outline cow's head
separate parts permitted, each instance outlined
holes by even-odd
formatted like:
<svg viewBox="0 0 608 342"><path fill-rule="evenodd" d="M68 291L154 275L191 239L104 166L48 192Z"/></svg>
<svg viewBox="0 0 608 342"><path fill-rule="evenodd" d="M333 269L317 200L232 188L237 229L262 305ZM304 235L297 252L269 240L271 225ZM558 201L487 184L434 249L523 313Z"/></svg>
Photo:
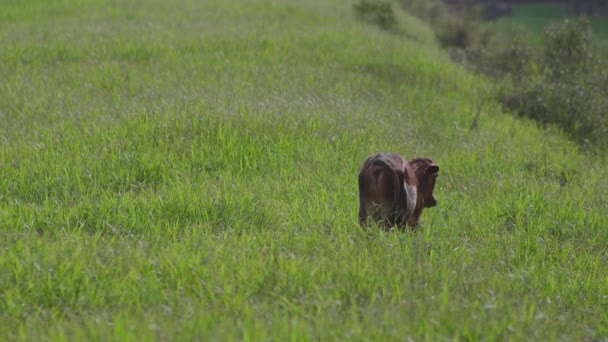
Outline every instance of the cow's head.
<svg viewBox="0 0 608 342"><path fill-rule="evenodd" d="M418 183L418 200L421 205L426 208L437 206L437 201L433 194L436 180L439 170L439 166L437 165L431 160L427 158L416 158L409 161L409 163L415 173Z"/></svg>

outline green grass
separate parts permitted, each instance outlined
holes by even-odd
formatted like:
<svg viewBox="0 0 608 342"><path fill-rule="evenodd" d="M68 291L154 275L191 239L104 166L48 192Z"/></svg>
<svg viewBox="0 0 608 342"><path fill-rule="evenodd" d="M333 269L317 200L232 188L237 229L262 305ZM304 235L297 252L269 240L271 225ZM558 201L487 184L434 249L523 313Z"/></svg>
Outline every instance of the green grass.
<svg viewBox="0 0 608 342"><path fill-rule="evenodd" d="M532 40L537 42L541 42L544 29L548 26L566 19L572 20L576 19L576 15L569 7L558 4L527 4L523 5L513 5L513 15L503 17L496 21L495 26L500 30L509 30L510 27L517 26L527 29ZM593 30L594 36L599 44L604 50L608 51L608 22L605 17L591 17L589 19Z"/></svg>
<svg viewBox="0 0 608 342"><path fill-rule="evenodd" d="M51 2L33 1L4 4L0 26L0 76L0 335L2 340L401 340L483 339L588 340L607 338L608 236L606 162L584 155L558 131L541 128L502 112L499 105L486 98L477 130L469 130L478 104L490 85L453 64L411 17L402 14L400 35L381 32L356 21L350 3L318 0L137 2L68 0ZM379 151L399 151L407 157L429 156L442 167L436 191L440 206L425 211L423 228L416 233L384 233L378 229L362 230L357 223L357 172L365 157Z"/></svg>

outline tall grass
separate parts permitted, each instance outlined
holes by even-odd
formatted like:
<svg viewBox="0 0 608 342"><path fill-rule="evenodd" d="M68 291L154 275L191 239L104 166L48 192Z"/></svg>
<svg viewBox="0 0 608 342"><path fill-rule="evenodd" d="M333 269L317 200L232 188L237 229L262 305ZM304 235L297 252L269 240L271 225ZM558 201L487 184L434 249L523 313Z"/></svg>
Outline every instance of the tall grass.
<svg viewBox="0 0 608 342"><path fill-rule="evenodd" d="M90 2L30 2L27 6L7 5L0 29L0 39L6 46L0 59L0 200L0 331L3 340L202 340L487 339L536 339L573 340L606 338L608 278L603 270L607 261L605 161L590 160L559 132L540 129L532 123L503 114L499 105L485 98L488 84L455 65L414 25L400 28L418 39L406 40L364 25L352 16L350 3L319 1L194 1ZM424 225L418 233L390 234L358 227L356 174L364 158L377 151L398 151L408 157L429 156L442 166L436 193L441 205L424 213ZM480 100L486 101L476 129L470 130Z"/></svg>

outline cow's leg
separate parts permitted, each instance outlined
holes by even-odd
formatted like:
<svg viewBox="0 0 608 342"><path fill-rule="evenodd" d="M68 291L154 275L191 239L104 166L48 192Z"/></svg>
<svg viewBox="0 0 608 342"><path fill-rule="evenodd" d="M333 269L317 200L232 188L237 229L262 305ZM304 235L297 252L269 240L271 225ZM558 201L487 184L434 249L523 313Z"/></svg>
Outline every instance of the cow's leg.
<svg viewBox="0 0 608 342"><path fill-rule="evenodd" d="M384 226L386 231L392 231L396 228L395 227L399 228L401 220L401 213L398 208L393 208L389 210L385 210L385 218L384 222L385 222Z"/></svg>
<svg viewBox="0 0 608 342"><path fill-rule="evenodd" d="M367 212L366 207L363 200L360 200L359 217L359 221L360 225L364 225L366 223L367 219Z"/></svg>

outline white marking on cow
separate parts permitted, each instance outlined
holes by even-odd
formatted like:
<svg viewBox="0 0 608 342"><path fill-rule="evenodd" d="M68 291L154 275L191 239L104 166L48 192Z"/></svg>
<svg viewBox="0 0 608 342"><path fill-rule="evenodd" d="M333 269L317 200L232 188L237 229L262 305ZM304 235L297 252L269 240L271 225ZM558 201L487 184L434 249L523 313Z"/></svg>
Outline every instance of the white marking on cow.
<svg viewBox="0 0 608 342"><path fill-rule="evenodd" d="M412 217L414 212L417 200L417 188L415 185L411 185L404 182L405 189L406 193L406 219L408 219Z"/></svg>

